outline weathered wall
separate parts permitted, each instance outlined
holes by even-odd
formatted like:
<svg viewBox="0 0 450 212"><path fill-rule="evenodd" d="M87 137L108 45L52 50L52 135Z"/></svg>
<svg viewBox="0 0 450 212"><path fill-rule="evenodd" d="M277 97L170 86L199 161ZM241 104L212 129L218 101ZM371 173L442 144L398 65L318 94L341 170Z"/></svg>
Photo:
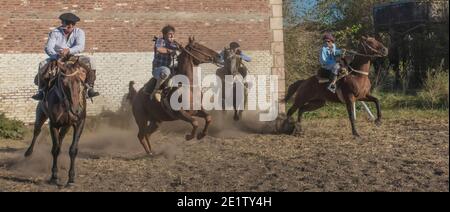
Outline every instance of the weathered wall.
<svg viewBox="0 0 450 212"><path fill-rule="evenodd" d="M87 37L85 54L95 59L97 66L97 89L103 95L95 99L95 104L89 104L89 115L97 114L103 110L117 110L120 106L122 98L127 92L129 80L134 80L139 88L150 76L153 46L152 39L154 35L160 35L160 29L167 24L173 24L177 29L177 40L186 43L188 36L195 36L198 41L218 51L232 41L239 41L244 51L254 57L254 61L247 64L252 74L277 74L284 80L283 46L281 0L230 0L226 1L206 0L149 0L141 1L123 0L119 1L107 0L92 1L86 0L67 0L63 1L29 0L14 1L0 0L0 113L5 113L8 117L30 122L34 120L34 112L36 104L30 97L36 90L32 80L37 72L37 64L47 56L43 52L48 32L59 25L58 17L61 13L70 11L75 13L83 19L77 26L85 30ZM207 73L213 72L216 67L206 64L203 69ZM280 93L284 88L284 84L280 83Z"/></svg>

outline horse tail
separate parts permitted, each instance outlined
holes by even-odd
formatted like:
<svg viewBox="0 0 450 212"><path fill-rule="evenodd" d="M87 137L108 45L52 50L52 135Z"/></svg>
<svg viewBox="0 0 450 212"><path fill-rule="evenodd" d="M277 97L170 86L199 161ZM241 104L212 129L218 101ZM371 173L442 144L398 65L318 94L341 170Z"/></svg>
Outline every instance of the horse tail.
<svg viewBox="0 0 450 212"><path fill-rule="evenodd" d="M297 81L291 85L289 86L288 91L285 97L282 101L283 103L287 103L294 95L297 91L300 86L305 80L299 80Z"/></svg>
<svg viewBox="0 0 450 212"><path fill-rule="evenodd" d="M132 102L136 96L137 94L137 92L135 88L134 87L135 82L134 81L130 81L129 84L129 92L127 96L127 99L131 104Z"/></svg>

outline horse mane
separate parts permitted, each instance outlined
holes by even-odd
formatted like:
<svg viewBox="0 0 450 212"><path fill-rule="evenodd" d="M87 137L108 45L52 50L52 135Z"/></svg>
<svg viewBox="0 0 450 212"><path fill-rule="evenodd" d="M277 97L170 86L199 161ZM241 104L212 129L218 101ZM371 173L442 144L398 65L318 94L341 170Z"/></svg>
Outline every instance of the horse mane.
<svg viewBox="0 0 450 212"><path fill-rule="evenodd" d="M74 64L74 68L76 68L76 66L79 66L87 71L91 71L91 67L90 69L86 64L82 63L81 62L77 60L78 61Z"/></svg>

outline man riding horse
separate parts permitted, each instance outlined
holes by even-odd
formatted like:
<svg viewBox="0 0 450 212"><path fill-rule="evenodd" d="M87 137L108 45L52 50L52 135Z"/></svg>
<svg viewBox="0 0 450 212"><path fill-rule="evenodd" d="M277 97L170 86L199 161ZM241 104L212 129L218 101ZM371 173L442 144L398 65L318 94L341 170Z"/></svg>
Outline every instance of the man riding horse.
<svg viewBox="0 0 450 212"><path fill-rule="evenodd" d="M241 51L240 46L237 42L231 42L229 45L229 49L227 49L235 55L238 55L241 59L247 62L251 62L252 58L249 56L248 56ZM241 63L239 67L238 66L238 71L242 76L244 78L247 76L248 72L247 68ZM218 62L223 65L224 65L227 58L225 58L225 51L227 50L224 50L220 53L221 61ZM221 68L220 71L224 71L224 68Z"/></svg>
<svg viewBox="0 0 450 212"><path fill-rule="evenodd" d="M162 30L163 37L156 38L155 45L152 75L155 80L156 78L156 82L153 87L151 81L146 85L145 91L150 94L150 99L156 98L159 103L161 100L161 87L166 80L170 77L173 59L174 56L176 56L176 50L179 48L175 41L175 28L170 25L166 25Z"/></svg>
<svg viewBox="0 0 450 212"><path fill-rule="evenodd" d="M226 84L231 83L233 89L232 93L233 101L233 107L235 112L234 116L234 120L236 121L240 120L240 116L242 113L245 106L247 100L245 90L244 92L243 101L238 101L239 90L236 82L226 82L226 76L230 74L233 78L239 75L244 79L248 76L248 70L242 61L251 62L252 58L248 56L241 51L240 46L237 42L232 42L229 44L229 48L225 48L220 54L220 59L219 64L224 66L216 70L216 74L222 82L221 92L222 104L222 108L225 112L226 108L226 98L227 100ZM249 85L245 82L243 82L243 89L247 89Z"/></svg>
<svg viewBox="0 0 450 212"><path fill-rule="evenodd" d="M333 92L334 94L336 91L336 84L341 66L336 60L336 58L342 55L345 55L346 50L342 48L342 50L337 48L335 43L335 39L332 34L328 33L326 33L323 37L324 44L321 51L320 58L320 63L323 69L327 71L327 74L330 80L329 86L327 87L329 91Z"/></svg>
<svg viewBox="0 0 450 212"><path fill-rule="evenodd" d="M64 13L59 18L61 21L61 26L53 30L49 33L48 40L45 47L45 52L50 57L40 63L38 73L35 82L38 85L39 89L38 93L32 96L32 98L39 101L44 99L45 92L48 88L47 85L51 77L48 73L48 64L52 61L62 58L69 58L72 56L77 55L83 52L85 47L85 33L82 29L75 27L76 23L80 21L80 18L71 13ZM88 97L91 98L99 95L100 94L93 89L96 76L96 68L91 58L84 56L79 56L78 60L89 68L85 82L88 88Z"/></svg>

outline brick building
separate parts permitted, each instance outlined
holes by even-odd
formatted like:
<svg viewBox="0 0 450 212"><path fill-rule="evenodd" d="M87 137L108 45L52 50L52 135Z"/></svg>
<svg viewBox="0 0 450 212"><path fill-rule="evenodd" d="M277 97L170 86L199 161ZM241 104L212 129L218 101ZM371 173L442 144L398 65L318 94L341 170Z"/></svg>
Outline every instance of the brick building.
<svg viewBox="0 0 450 212"><path fill-rule="evenodd" d="M0 113L4 113L9 117L28 122L34 121L34 112L37 103L29 97L37 90L33 80L37 70L38 63L46 57L43 50L50 30L59 25L58 17L62 12L75 12L82 20L77 26L85 30L87 36L85 54L95 59L97 67L97 89L103 96L96 98L94 104L89 103L88 110L90 115L97 114L103 110L116 110L120 107L123 97L128 91L128 81L135 80L140 88L150 77L153 54L153 46L152 39L154 35L160 35L160 29L167 24L173 24L177 29L177 40L186 43L188 36L194 35L198 41L218 51L224 48L231 41L239 41L244 51L254 58L253 62L247 64L252 74L277 74L279 78L279 92L284 93L284 70L282 16L282 0L229 0L225 1L207 0L94 0L61 0L57 1L35 0L0 0ZM215 72L215 65L205 65L201 68L207 73Z"/></svg>

